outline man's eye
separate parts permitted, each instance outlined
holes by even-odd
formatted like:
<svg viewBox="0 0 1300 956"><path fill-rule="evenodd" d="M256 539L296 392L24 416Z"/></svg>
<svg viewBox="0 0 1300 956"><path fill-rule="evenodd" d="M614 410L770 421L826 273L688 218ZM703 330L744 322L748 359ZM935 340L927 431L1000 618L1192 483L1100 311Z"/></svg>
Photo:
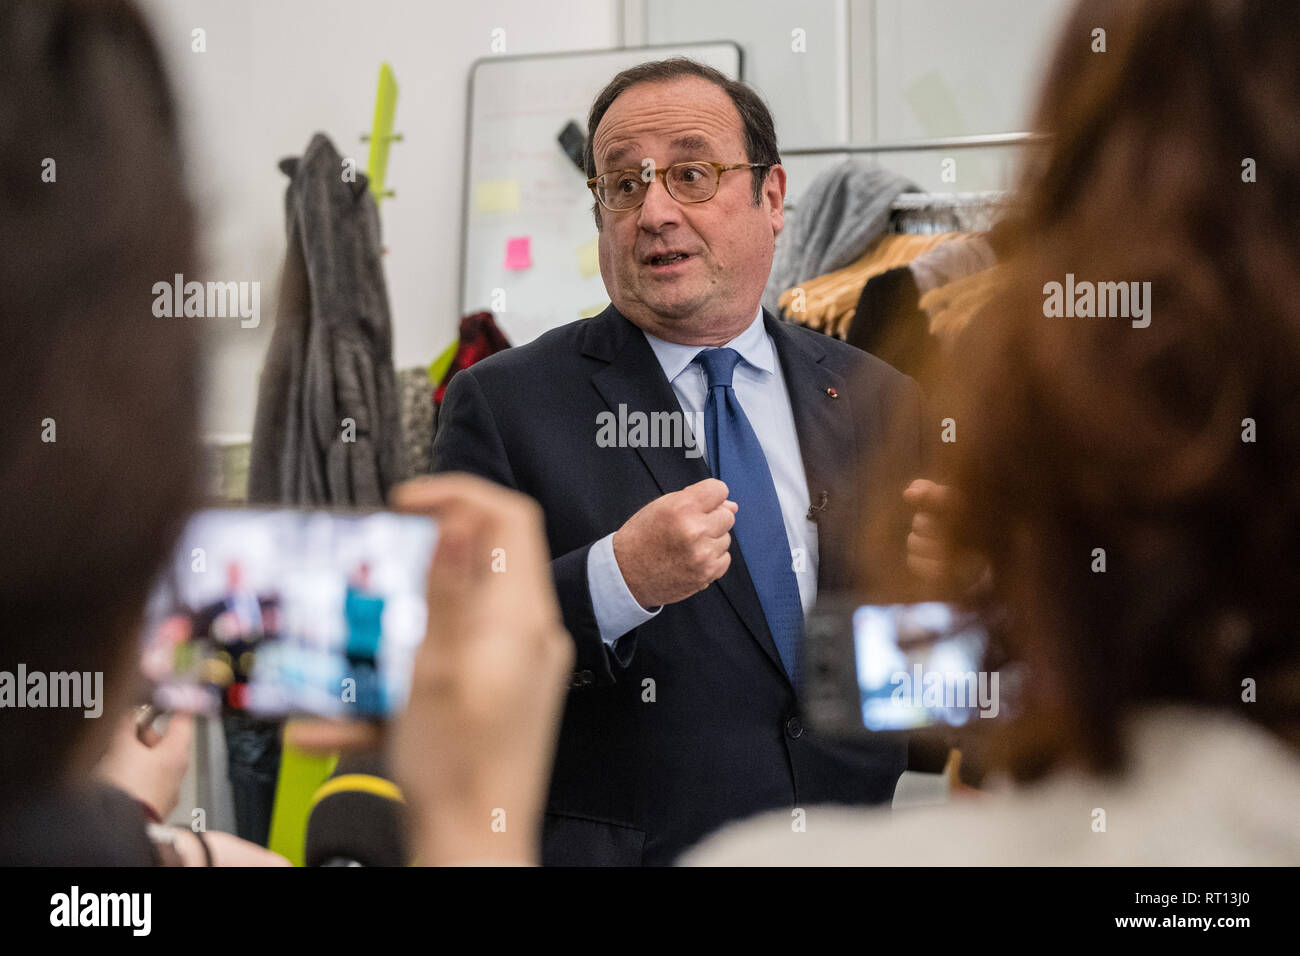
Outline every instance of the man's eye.
<svg viewBox="0 0 1300 956"><path fill-rule="evenodd" d="M679 175L683 182L688 183L698 182L704 174L700 166L687 166L681 168Z"/></svg>
<svg viewBox="0 0 1300 956"><path fill-rule="evenodd" d="M627 194L632 192L639 188L639 181L631 177L624 177L619 179L615 187L617 191Z"/></svg>

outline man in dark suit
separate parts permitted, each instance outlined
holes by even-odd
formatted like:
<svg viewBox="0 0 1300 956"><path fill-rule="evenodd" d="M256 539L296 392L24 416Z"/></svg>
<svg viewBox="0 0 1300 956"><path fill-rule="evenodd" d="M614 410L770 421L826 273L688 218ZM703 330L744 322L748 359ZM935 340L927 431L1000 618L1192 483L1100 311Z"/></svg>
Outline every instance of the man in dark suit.
<svg viewBox="0 0 1300 956"><path fill-rule="evenodd" d="M893 502L922 466L920 389L893 368L847 345L780 322L758 306L783 220L785 181L769 113L752 90L690 61L664 61L623 72L600 94L590 114L587 165L595 195L602 275L613 304L599 316L562 327L459 372L447 391L434 448L434 471L469 471L526 493L542 504L564 622L576 645L576 665L559 742L543 836L543 862L550 864L666 864L716 826L757 812L822 803L882 803L889 800L907 759L905 745L893 740L858 746L821 738L802 724L798 695L802 617L818 594L862 585L854 543L872 508ZM903 562L906 527L870 563ZM860 484L865 465L891 465L872 487Z"/></svg>

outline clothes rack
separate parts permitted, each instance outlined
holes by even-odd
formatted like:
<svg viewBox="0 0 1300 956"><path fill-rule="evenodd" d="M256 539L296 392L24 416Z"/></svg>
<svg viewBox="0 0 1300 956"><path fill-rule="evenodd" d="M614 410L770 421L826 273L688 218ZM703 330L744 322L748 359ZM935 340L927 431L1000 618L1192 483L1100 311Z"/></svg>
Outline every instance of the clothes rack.
<svg viewBox="0 0 1300 956"><path fill-rule="evenodd" d="M973 135L938 138L875 144L847 144L787 149L781 149L782 156L830 155L840 153L861 153L906 152L940 149L957 149L1025 145L1045 139L1044 135L1026 132L1012 132L1008 133Z"/></svg>
<svg viewBox="0 0 1300 956"><path fill-rule="evenodd" d="M1010 196L1008 191L988 191L957 193L936 193L910 192L899 195L891 204L890 233L927 234L953 232L985 232L993 227Z"/></svg>

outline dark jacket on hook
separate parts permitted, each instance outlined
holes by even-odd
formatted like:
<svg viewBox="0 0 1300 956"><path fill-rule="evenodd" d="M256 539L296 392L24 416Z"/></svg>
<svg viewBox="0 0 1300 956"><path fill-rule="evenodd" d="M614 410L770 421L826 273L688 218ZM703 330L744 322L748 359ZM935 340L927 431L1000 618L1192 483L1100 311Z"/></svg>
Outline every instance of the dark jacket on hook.
<svg viewBox="0 0 1300 956"><path fill-rule="evenodd" d="M259 504L382 506L398 472L400 428L388 301L382 264L378 212L363 174L357 173L355 182L344 182L342 158L327 137L317 133L302 157L282 160L279 167L292 178L286 193L288 243L275 329L261 375L249 471L249 501Z"/></svg>

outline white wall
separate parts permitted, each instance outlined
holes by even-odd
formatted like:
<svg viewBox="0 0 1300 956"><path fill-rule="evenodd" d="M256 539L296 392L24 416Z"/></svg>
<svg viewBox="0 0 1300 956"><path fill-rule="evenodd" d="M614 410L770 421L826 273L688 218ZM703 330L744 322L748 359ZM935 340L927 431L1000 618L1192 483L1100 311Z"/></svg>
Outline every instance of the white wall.
<svg viewBox="0 0 1300 956"><path fill-rule="evenodd" d="M1025 130L1041 75L1074 0L873 0L874 87L869 108L874 116L874 139L883 143ZM1008 188L1018 151L1012 148L881 155L881 162L916 181L923 189L939 191L973 191ZM945 184L940 178L940 159L955 158L957 182Z"/></svg>
<svg viewBox="0 0 1300 956"><path fill-rule="evenodd" d="M1074 0L709 0L641 0L633 5L652 42L685 42L702 39L735 39L746 56L746 77L766 99L775 117L780 146L785 150L845 143L884 143L1023 130L1044 60L1055 43L1056 32ZM975 191L1006 188L1011 181L1015 149L998 148L950 152L957 161L957 183L940 181L940 154L934 151L881 154L878 161L933 191ZM838 154L826 157L788 157L789 197L796 202L803 188L818 172L844 158ZM795 31L801 31L802 49L792 49Z"/></svg>
<svg viewBox="0 0 1300 956"><path fill-rule="evenodd" d="M300 154L315 131L323 131L364 170L368 147L358 139L371 126L380 62L392 63L399 87L395 127L405 138L391 147L387 186L398 194L381 205L388 287L395 332L395 360L398 368L427 363L456 336L465 110L469 69L475 58L490 55L491 30L502 27L508 54L611 47L618 44L618 0L456 2L433 0L140 0L164 48L187 127L188 156L202 203L210 274L228 280L259 280L262 284L262 323L259 329L240 329L238 321L209 320L213 329L207 424L209 432L247 433L251 428L259 369L274 318L275 292L285 247L283 197L288 180L276 167L281 157ZM190 31L197 26L207 31L207 53L190 52Z"/></svg>
<svg viewBox="0 0 1300 956"><path fill-rule="evenodd" d="M301 152L315 131L323 131L364 169L367 148L358 137L371 126L379 62L391 62L400 88L395 126L406 138L392 147L387 183L398 195L381 206L397 367L428 363L456 334L467 79L473 60L490 54L491 30L504 28L507 54L610 48L622 44L734 39L745 49L747 74L772 106L783 147L1002 131L1020 128L1051 38L1070 0L612 0L140 0L160 37L182 108L195 189L200 196L210 277L262 282L262 325L242 330L236 320L213 320L207 425L210 432L246 434L251 428L259 368L274 319L277 281L284 254L283 176L276 162ZM1009 151L959 155L959 189L981 189L1004 184ZM908 154L887 160L929 188L939 188L934 155ZM791 195L816 172L817 161L791 160ZM807 32L808 53L791 56L791 31L798 26ZM191 52L190 33L196 26L207 30L207 53Z"/></svg>

